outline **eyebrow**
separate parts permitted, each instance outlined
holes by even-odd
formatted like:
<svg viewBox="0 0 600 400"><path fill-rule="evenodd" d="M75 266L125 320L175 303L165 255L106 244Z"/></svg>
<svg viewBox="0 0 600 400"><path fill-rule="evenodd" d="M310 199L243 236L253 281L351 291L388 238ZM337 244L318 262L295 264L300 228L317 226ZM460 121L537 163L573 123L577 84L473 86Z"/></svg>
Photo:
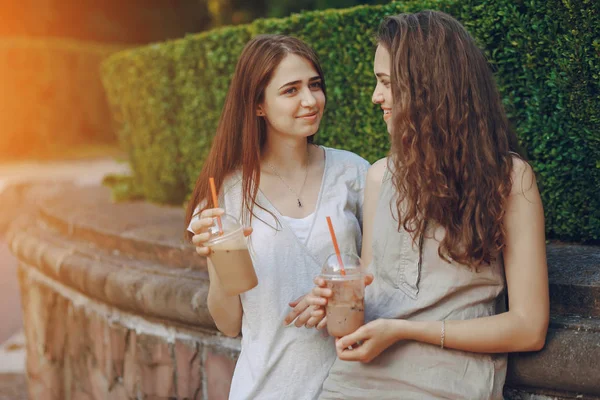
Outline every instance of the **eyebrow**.
<svg viewBox="0 0 600 400"><path fill-rule="evenodd" d="M285 87L298 84L302 82L301 80L298 80L294 81L286 83L279 88L278 90L280 90ZM309 82L311 82L321 80L323 79L319 76L315 76L311 78L310 77Z"/></svg>
<svg viewBox="0 0 600 400"><path fill-rule="evenodd" d="M381 73L376 73L375 75L379 78L388 77L388 79L390 75L389 74Z"/></svg>

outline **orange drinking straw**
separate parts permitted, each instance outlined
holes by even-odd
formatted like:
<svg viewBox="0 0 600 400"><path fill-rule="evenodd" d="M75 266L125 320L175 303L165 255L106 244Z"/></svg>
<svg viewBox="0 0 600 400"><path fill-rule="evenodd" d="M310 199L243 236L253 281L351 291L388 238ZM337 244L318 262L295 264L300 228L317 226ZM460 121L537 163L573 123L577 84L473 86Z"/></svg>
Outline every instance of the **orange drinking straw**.
<svg viewBox="0 0 600 400"><path fill-rule="evenodd" d="M345 276L346 274L340 252L336 237L333 226L331 220L332 219L328 216L326 217L329 229L333 244L334 248L341 270L340 272L342 276Z"/></svg>
<svg viewBox="0 0 600 400"><path fill-rule="evenodd" d="M211 189L212 197L214 208L218 208L219 206L218 202L218 198L216 190L215 182L213 177L210 177L209 180L210 187ZM219 236L223 235L223 232L221 218L220 216L216 216L219 229Z"/></svg>

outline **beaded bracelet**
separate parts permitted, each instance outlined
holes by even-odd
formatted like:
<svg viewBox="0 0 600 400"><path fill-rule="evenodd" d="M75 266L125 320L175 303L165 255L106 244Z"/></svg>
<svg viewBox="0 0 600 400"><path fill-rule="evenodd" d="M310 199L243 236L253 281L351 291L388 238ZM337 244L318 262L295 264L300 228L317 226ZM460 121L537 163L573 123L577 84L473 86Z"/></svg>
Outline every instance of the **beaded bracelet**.
<svg viewBox="0 0 600 400"><path fill-rule="evenodd" d="M445 331L445 322L444 320L440 321L442 322L441 334L440 345L441 349L444 349Z"/></svg>

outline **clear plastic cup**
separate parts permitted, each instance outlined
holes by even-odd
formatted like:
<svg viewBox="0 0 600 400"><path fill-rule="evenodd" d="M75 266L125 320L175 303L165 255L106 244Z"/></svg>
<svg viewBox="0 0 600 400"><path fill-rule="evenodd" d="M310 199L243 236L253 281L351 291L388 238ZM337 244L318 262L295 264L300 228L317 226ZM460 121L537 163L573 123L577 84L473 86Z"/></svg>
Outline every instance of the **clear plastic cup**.
<svg viewBox="0 0 600 400"><path fill-rule="evenodd" d="M220 216L220 221L223 233L221 235L218 218L214 218L214 224L208 231L212 238L204 244L212 250L209 257L214 266L222 287L225 292L229 295L237 295L247 291L257 286L258 281L248 249L247 244L247 240L243 233L243 228L236 218L227 214Z"/></svg>
<svg viewBox="0 0 600 400"><path fill-rule="evenodd" d="M322 269L321 277L326 281L326 286L332 290L332 297L329 298L326 308L327 320L327 330L330 335L336 337L341 337L352 333L364 324L364 276L359 257L354 254L343 253L340 255L344 267L345 275L342 274L337 255L333 254L328 257Z"/></svg>

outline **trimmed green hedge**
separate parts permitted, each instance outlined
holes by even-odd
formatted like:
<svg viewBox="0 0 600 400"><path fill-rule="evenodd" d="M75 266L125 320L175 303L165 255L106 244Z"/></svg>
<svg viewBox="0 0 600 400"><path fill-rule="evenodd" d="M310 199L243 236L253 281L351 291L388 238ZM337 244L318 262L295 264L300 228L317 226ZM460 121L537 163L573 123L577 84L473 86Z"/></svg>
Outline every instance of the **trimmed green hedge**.
<svg viewBox="0 0 600 400"><path fill-rule="evenodd" d="M539 177L545 211L548 237L571 240L600 241L600 2L592 0L532 0L527 2L510 0L489 0L466 3L455 16L462 20L471 33L479 39L497 67L497 77L510 117Z"/></svg>
<svg viewBox="0 0 600 400"><path fill-rule="evenodd" d="M317 141L324 145L348 149L372 161L384 156L389 146L386 130L379 111L370 102L375 80L372 72L373 36L381 18L386 15L429 9L444 10L462 21L486 49L498 72L498 81L510 116L540 178L545 206L549 238L595 242L600 239L600 163L598 76L600 66L598 40L592 35L599 30L598 6L592 1L531 0L526 3L508 0L488 1L420 0L372 7L362 6L344 10L329 10L292 15L288 18L259 20L247 25L225 28L119 53L104 63L104 81L114 113L120 125L120 140L128 152L134 173L131 190L152 201L181 204L190 192L210 146L231 75L238 56L247 40L260 33L279 33L296 35L313 46L322 60L328 85L328 106Z"/></svg>
<svg viewBox="0 0 600 400"><path fill-rule="evenodd" d="M77 144L116 142L116 137L100 76L100 63L110 54L123 50L125 46L108 45L70 40L57 39L3 38L0 42L0 72L2 92L0 96L0 157L11 158L51 155L55 151Z"/></svg>

